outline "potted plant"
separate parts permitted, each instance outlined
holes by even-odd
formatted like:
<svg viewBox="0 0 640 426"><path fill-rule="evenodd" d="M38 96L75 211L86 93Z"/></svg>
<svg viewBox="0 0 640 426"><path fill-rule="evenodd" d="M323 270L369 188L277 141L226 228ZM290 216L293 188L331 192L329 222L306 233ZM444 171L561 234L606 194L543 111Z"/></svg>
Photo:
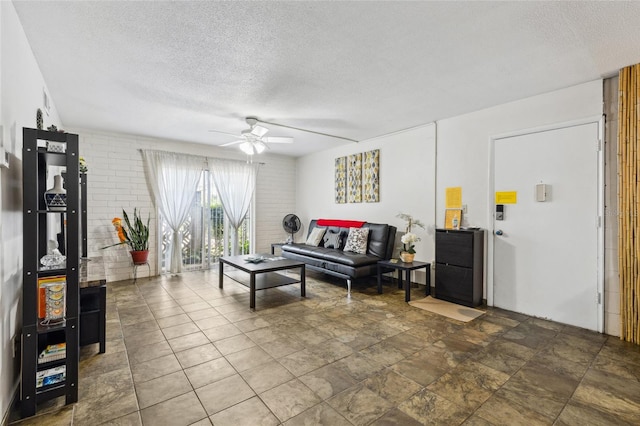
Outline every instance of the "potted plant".
<svg viewBox="0 0 640 426"><path fill-rule="evenodd" d="M407 232L401 237L401 241L403 244L403 249L400 254L400 257L403 262L408 263L413 262L416 251L415 250L415 243L421 239L411 232Z"/></svg>
<svg viewBox="0 0 640 426"><path fill-rule="evenodd" d="M123 208L123 212L124 224L122 219L117 217L112 220L112 223L117 232L120 242L106 247L105 248L126 244L130 247L130 251L134 264L143 264L147 262L148 255L149 225L150 220L149 215L145 224L142 220L136 208L134 208L133 222L131 222L128 215Z"/></svg>
<svg viewBox="0 0 640 426"><path fill-rule="evenodd" d="M403 244L403 248L400 253L400 257L403 262L408 263L413 262L415 255L415 243L421 239L411 232L413 226L419 227L423 229L425 228L424 224L419 220L410 215L402 213L400 213L396 216L406 221L405 234L401 237L401 241Z"/></svg>

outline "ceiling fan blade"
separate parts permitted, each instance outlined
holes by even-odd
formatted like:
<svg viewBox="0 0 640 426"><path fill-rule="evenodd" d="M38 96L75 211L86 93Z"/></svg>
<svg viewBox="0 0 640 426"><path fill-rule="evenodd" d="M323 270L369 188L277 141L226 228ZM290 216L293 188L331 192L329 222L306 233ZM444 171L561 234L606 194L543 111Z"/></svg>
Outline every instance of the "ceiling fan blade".
<svg viewBox="0 0 640 426"><path fill-rule="evenodd" d="M265 135L268 131L268 129L264 127L258 125L254 125L256 126L253 126L250 133L260 138Z"/></svg>
<svg viewBox="0 0 640 426"><path fill-rule="evenodd" d="M266 137L261 139L265 141L265 142L270 143L293 143L293 141L294 141L292 137Z"/></svg>
<svg viewBox="0 0 640 426"><path fill-rule="evenodd" d="M207 131L209 132L213 132L228 135L236 137L236 138L240 136L237 134L221 131L211 129Z"/></svg>
<svg viewBox="0 0 640 426"><path fill-rule="evenodd" d="M243 139L239 140L238 140L231 142L220 145L217 145L223 147L224 147L233 145L241 143L246 141Z"/></svg>

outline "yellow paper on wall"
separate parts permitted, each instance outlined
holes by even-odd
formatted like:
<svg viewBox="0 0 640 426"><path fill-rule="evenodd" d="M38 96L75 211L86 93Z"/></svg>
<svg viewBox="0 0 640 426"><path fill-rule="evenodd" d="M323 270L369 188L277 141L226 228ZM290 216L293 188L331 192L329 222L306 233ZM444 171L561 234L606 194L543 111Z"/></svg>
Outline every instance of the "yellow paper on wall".
<svg viewBox="0 0 640 426"><path fill-rule="evenodd" d="M516 204L517 202L517 191L501 191L495 193L495 204Z"/></svg>
<svg viewBox="0 0 640 426"><path fill-rule="evenodd" d="M462 207L462 187L448 187L445 191L445 209L458 209Z"/></svg>

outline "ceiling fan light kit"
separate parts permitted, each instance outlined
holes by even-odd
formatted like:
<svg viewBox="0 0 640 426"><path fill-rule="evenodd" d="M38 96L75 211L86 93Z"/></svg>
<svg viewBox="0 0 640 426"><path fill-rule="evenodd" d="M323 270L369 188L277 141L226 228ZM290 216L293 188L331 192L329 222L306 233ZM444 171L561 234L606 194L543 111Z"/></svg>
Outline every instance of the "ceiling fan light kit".
<svg viewBox="0 0 640 426"><path fill-rule="evenodd" d="M265 151L268 147L266 143L292 143L294 138L288 137L265 137L269 130L267 128L257 125L258 119L251 117L247 117L245 120L250 127L249 129L242 130L240 135L236 136L241 139L232 142L220 145L220 146L224 147L239 144L239 149L247 155L252 155L259 154ZM227 132L218 132L222 134Z"/></svg>
<svg viewBox="0 0 640 426"><path fill-rule="evenodd" d="M261 140L253 141L248 140L243 142L239 145L240 150L244 152L245 154L250 155L259 154L263 152L267 148L265 144Z"/></svg>
<svg viewBox="0 0 640 426"><path fill-rule="evenodd" d="M251 128L242 130L240 135L237 135L240 139L232 142L220 145L223 147L239 144L239 149L248 155L260 154L265 151L268 147L265 143L292 143L294 138L283 136L267 137L265 136L270 130L257 124L262 123L310 133L349 141L357 143L359 141L343 137L285 125L263 121L255 117L246 117L245 121ZM236 135L225 132L214 130L209 130L214 132L236 136Z"/></svg>

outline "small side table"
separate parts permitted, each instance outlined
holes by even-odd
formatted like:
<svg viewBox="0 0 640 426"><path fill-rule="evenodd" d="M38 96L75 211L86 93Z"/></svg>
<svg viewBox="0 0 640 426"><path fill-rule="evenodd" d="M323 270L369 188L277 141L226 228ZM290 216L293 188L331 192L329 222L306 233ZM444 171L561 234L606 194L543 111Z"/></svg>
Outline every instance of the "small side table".
<svg viewBox="0 0 640 426"><path fill-rule="evenodd" d="M423 268L426 268L426 295L430 294L431 279L430 274L431 265L427 262L416 261L409 263L405 263L399 260L396 264L388 260L377 261L377 279L378 293L382 295L382 287L381 276L382 268L385 268L397 270L398 274L398 288L402 288L404 283L405 295L405 302L410 302L410 297L411 271ZM405 272L405 279L403 280L402 272Z"/></svg>

